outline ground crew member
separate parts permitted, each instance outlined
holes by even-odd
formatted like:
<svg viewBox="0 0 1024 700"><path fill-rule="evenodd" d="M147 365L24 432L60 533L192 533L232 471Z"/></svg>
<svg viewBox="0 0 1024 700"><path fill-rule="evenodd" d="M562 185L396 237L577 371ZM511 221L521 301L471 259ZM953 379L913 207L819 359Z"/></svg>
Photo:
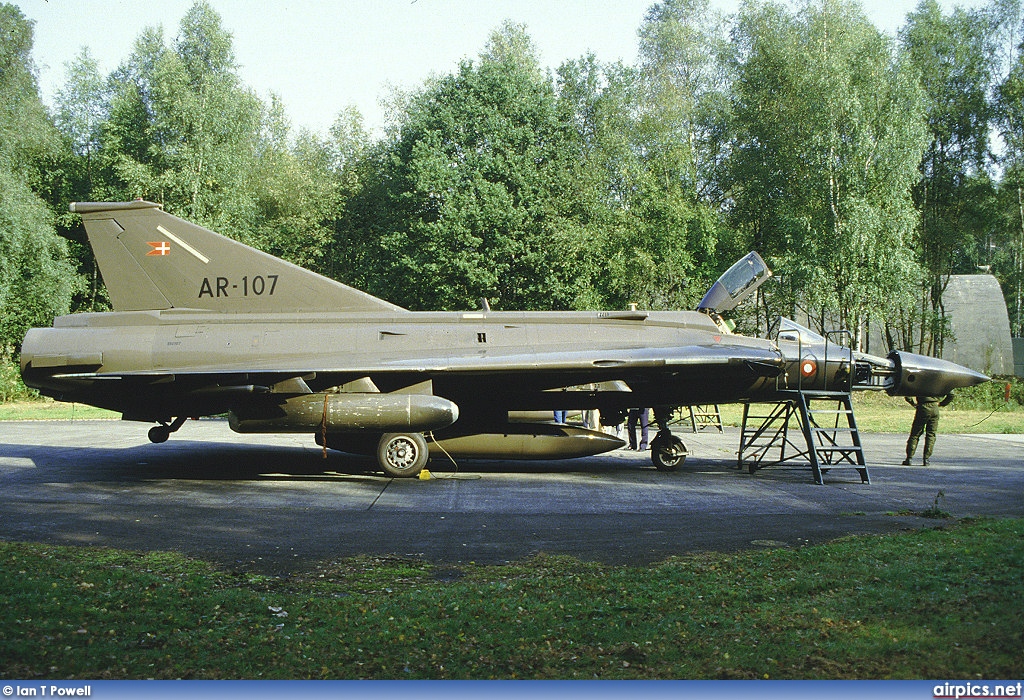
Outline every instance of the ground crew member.
<svg viewBox="0 0 1024 700"><path fill-rule="evenodd" d="M648 449L649 423L649 408L634 408L628 410L627 427L629 439L629 449L644 451ZM636 429L638 421L641 429L641 439L638 447L637 440Z"/></svg>
<svg viewBox="0 0 1024 700"><path fill-rule="evenodd" d="M923 432L925 436L923 452L923 465L927 466L933 451L940 414L940 408L949 404L953 399L953 394L951 393L944 397L936 396L905 397L908 403L916 408L911 430L906 447L906 459L901 463L905 466L910 466L911 460L917 447L920 438Z"/></svg>

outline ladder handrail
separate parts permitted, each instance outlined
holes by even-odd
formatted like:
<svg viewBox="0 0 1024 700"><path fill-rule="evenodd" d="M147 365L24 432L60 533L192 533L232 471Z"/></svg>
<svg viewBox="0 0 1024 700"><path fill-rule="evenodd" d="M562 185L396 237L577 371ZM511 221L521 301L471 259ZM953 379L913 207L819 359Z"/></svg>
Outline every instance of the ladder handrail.
<svg viewBox="0 0 1024 700"><path fill-rule="evenodd" d="M824 333L825 343L825 358L824 362L825 368L825 377L824 379L827 390L828 374L828 349L830 336L837 336L845 335L849 337L852 350L852 333L846 329L835 329L837 330L827 331ZM852 363L852 353L846 356L846 360L841 359L840 362L849 365L848 374L851 378L851 387L852 385L853 370ZM837 346L842 347L841 343L835 342Z"/></svg>

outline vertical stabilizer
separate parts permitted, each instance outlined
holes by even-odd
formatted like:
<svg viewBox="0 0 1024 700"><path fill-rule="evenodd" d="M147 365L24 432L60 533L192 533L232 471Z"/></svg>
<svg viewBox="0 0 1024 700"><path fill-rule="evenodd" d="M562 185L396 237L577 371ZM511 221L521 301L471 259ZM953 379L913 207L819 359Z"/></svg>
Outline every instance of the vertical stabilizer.
<svg viewBox="0 0 1024 700"><path fill-rule="evenodd" d="M71 203L70 210L81 215L114 309L118 311L152 310L187 308L236 313L326 311L404 311L400 307L292 264L164 212L158 204L139 200L125 203Z"/></svg>

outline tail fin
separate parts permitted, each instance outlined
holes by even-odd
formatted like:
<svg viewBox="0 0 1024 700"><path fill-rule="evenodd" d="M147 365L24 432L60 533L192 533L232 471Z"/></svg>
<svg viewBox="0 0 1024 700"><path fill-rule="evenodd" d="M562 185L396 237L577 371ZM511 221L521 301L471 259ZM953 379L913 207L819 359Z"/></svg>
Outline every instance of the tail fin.
<svg viewBox="0 0 1024 700"><path fill-rule="evenodd" d="M81 215L115 311L187 308L240 313L254 312L343 311L404 311L400 307L287 262L164 212L158 204L140 200L120 203L71 203L70 210Z"/></svg>

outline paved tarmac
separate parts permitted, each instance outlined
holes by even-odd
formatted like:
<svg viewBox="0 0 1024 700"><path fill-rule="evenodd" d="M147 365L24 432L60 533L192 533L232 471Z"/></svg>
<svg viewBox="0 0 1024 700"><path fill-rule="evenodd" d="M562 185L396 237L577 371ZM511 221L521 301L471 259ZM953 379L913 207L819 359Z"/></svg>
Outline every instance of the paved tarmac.
<svg viewBox="0 0 1024 700"><path fill-rule="evenodd" d="M911 515L936 504L951 515L1024 516L1024 435L940 435L930 467L901 467L905 434L862 434L872 484L862 484L855 469L828 471L824 485L814 485L807 463L749 473L735 468L739 429L726 428L725 434L678 432L691 451L685 465L676 472L658 472L650 465L649 454L620 450L596 457L550 462L464 462L456 470L450 462L431 461L432 480L392 480L374 472L371 460L331 452L325 461L309 435L235 435L220 419L189 422L164 445L149 444L143 423L88 421L0 422L0 539L144 550L174 550L240 569L285 574L356 554L413 557L441 563L504 563L540 552L566 554L586 560L639 565L696 551L726 551L817 543L850 534L877 533L940 525L943 521Z"/></svg>

